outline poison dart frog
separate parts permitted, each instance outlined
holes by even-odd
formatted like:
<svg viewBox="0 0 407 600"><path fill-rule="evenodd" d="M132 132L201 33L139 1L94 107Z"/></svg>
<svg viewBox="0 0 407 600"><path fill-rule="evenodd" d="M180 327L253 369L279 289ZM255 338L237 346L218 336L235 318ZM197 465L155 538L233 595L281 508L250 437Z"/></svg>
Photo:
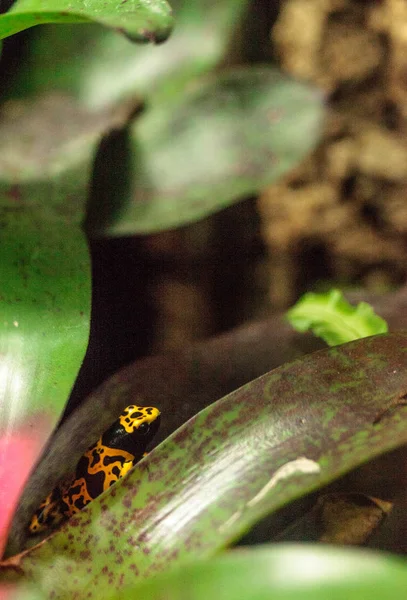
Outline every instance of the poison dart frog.
<svg viewBox="0 0 407 600"><path fill-rule="evenodd" d="M160 411L154 407L146 407L129 405L120 416L84 454L79 460L76 467L75 476L58 484L41 504L33 516L28 528L31 535L35 535L49 528L53 528L79 511L128 472L145 454L146 448L158 429L160 420Z"/></svg>

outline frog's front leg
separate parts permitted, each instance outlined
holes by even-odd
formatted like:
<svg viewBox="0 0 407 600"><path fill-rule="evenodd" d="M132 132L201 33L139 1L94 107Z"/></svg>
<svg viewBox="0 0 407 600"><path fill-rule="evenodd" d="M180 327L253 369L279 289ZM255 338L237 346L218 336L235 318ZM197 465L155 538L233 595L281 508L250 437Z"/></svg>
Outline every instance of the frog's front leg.
<svg viewBox="0 0 407 600"><path fill-rule="evenodd" d="M118 479L122 478L125 475L133 468L138 461L134 459L130 460L128 460L124 462L121 468L120 473L118 477ZM143 458L147 456L149 453L144 451Z"/></svg>
<svg viewBox="0 0 407 600"><path fill-rule="evenodd" d="M135 464L135 461L133 460L128 460L124 462L120 470L120 475L119 473L118 479L121 479L125 475L132 469Z"/></svg>

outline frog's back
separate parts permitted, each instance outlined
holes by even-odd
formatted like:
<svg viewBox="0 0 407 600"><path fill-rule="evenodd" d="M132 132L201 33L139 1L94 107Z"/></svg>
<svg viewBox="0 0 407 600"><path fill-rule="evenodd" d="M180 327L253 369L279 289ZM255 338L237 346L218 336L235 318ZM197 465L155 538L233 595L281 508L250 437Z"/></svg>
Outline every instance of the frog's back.
<svg viewBox="0 0 407 600"><path fill-rule="evenodd" d="M79 511L123 476L142 458L148 445L158 429L160 420L160 412L156 407L131 405L126 407L120 416L98 440L84 454L78 462L74 478L56 486L41 504L31 520L29 527L29 532L34 535L50 528L54 528L63 521Z"/></svg>

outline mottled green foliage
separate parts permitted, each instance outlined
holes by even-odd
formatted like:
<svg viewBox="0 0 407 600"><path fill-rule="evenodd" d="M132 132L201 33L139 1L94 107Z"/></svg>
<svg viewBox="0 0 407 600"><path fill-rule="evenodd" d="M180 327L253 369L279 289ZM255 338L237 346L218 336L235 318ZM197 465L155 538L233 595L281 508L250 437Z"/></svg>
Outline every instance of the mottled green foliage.
<svg viewBox="0 0 407 600"><path fill-rule="evenodd" d="M398 406L399 399L407 391L407 334L400 333L367 338L336 348L316 353L279 368L232 393L198 414L154 450L129 475L96 500L41 546L22 556L20 565L24 572L45 591L65 597L97 597L106 586L120 587L133 584L135 576L144 578L195 558L210 556L239 537L261 518L296 498L329 482L373 457L407 442L406 407Z"/></svg>
<svg viewBox="0 0 407 600"><path fill-rule="evenodd" d="M4 38L23 30L44 23L84 23L92 21L121 32L132 40L140 42L151 41L164 41L170 33L173 23L170 7L165 0L126 0L118 4L114 2L108 2L102 3L98 0L16 0L8 12L0 16L0 38Z"/></svg>
<svg viewBox="0 0 407 600"><path fill-rule="evenodd" d="M376 334L386 333L388 329L386 322L374 312L373 308L365 302L361 302L355 307L348 303L339 290L334 289L325 294L307 293L287 312L286 316L291 325L298 331L304 332L311 329L315 335L322 338L328 345L333 346Z"/></svg>
<svg viewBox="0 0 407 600"><path fill-rule="evenodd" d="M296 600L381 600L388 598L394 600L405 600L407 585L407 566L403 560L386 555L358 550L310 545L285 545L264 546L255 550L234 551L211 560L201 561L152 579L142 584L124 588L120 593L121 600L132 600L137 597L146 600L205 600L215 597L219 600ZM113 593L105 598L111 600L117 596Z"/></svg>
<svg viewBox="0 0 407 600"><path fill-rule="evenodd" d="M162 103L158 102L136 120L129 135L127 153L122 162L126 161L126 177L118 178L116 171L105 169L103 161L95 173L97 186L88 221L92 233L107 235L124 235L153 232L198 220L247 196L256 193L295 166L314 146L320 134L323 111L322 95L306 85L292 80L271 67L250 67L229 71L206 82L185 88L178 95Z"/></svg>

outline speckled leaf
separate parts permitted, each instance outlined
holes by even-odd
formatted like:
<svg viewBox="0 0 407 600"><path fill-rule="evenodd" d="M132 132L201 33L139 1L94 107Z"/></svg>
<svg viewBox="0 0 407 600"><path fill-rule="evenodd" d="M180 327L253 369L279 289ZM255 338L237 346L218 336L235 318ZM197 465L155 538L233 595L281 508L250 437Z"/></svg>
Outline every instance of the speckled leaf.
<svg viewBox="0 0 407 600"><path fill-rule="evenodd" d="M46 542L13 561L20 569L53 597L100 597L100 591L112 586L118 588L133 582L135 576L143 578L194 558L210 556L239 537L258 520L296 498L325 484L373 457L407 442L407 406L400 406L407 391L407 334L399 333L368 338L311 355L279 368L246 385L199 413L141 461L130 474L93 502Z"/></svg>
<svg viewBox="0 0 407 600"><path fill-rule="evenodd" d="M15 554L24 548L26 523L47 492L54 487L57 481L72 472L81 454L134 398L145 404L157 404L165 415L154 444L166 438L191 417L213 402L268 371L309 352L324 348L325 344L310 334L298 334L281 317L277 315L263 321L253 322L220 336L192 345L181 351L136 361L112 376L75 411L55 434L46 454L25 488L13 525L9 547L9 554ZM362 300L370 302L378 313L386 319L392 329L407 329L407 287L395 293L377 296L356 293L350 300L356 304Z"/></svg>
<svg viewBox="0 0 407 600"><path fill-rule="evenodd" d="M171 4L175 11L176 25L174 32L165 44L156 46L136 46L114 31L91 24L85 24L80 27L69 25L62 27L50 25L32 31L25 50L24 60L4 91L8 97L42 94L56 89L72 94L80 103L90 109L99 109L135 95L148 98L148 104L157 99L179 91L184 82L210 70L223 59L236 26L242 17L247 0L174 0Z"/></svg>
<svg viewBox="0 0 407 600"><path fill-rule="evenodd" d="M118 4L112 1L102 3L97 0L16 0L12 5L9 11L0 16L0 39L4 38L23 30L44 23L84 23L92 21L121 32L132 40L141 42L150 41L164 41L170 33L173 23L170 7L165 0L126 0Z"/></svg>
<svg viewBox="0 0 407 600"><path fill-rule="evenodd" d="M43 498L59 480L72 472L81 455L115 419L120 412L135 400L146 405L158 405L166 417L161 422L160 429L153 442L154 446L167 437L196 413L220 398L248 382L287 361L323 346L323 342L308 334L298 334L283 319L272 318L264 322L251 323L226 334L192 345L184 350L139 360L123 369L110 378L79 407L70 416L55 433L45 455L31 477L21 497L10 535L8 555L16 554L24 548L26 537L26 523Z"/></svg>
<svg viewBox="0 0 407 600"><path fill-rule="evenodd" d="M298 163L314 146L320 133L323 110L322 95L307 85L293 81L275 69L260 66L233 70L219 75L207 82L188 87L176 96L155 104L134 122L128 143L125 172L119 177L116 169L107 169L101 156L100 169L96 168L94 195L88 218L88 228L93 234L124 235L157 231L197 220L265 187Z"/></svg>
<svg viewBox="0 0 407 600"><path fill-rule="evenodd" d="M407 567L404 560L389 555L363 551L313 545L293 545L285 544L240 551L236 550L210 560L198 562L152 579L142 584L125 588L120 592L120 600L132 600L137 597L146 600L206 600L213 597L222 600L301 600L383 600L387 598L394 600L405 600L407 585ZM108 599L118 597L113 593L104 597Z"/></svg>

